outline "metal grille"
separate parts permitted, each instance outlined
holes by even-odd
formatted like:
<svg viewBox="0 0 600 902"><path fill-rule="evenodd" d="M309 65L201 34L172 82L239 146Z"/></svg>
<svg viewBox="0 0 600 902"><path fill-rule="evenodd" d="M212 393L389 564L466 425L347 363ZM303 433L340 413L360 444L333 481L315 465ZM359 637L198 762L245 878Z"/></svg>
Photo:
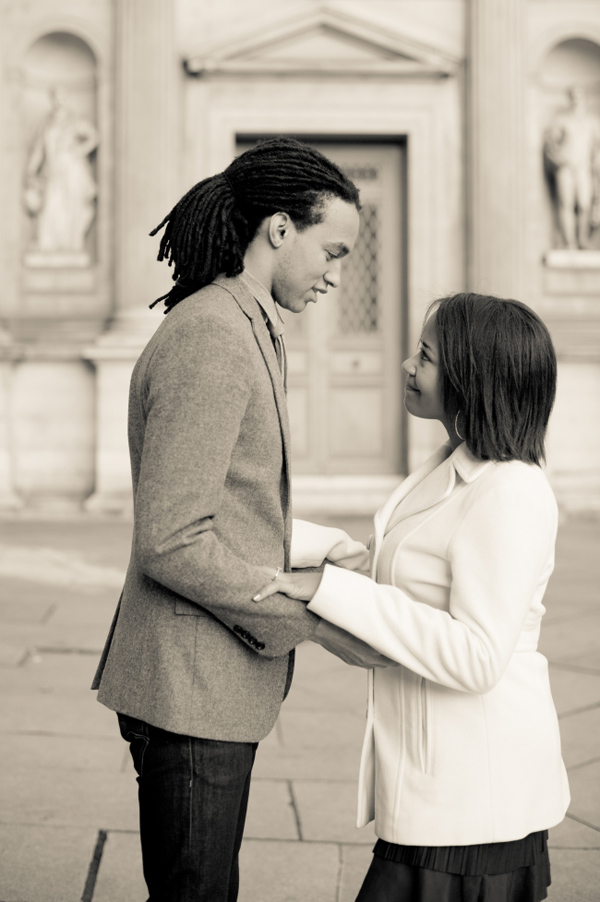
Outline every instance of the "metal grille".
<svg viewBox="0 0 600 902"><path fill-rule="evenodd" d="M377 332L378 326L378 211L376 206L364 204L362 211L359 233L352 253L344 262L339 311L339 328L341 333L368 333Z"/></svg>

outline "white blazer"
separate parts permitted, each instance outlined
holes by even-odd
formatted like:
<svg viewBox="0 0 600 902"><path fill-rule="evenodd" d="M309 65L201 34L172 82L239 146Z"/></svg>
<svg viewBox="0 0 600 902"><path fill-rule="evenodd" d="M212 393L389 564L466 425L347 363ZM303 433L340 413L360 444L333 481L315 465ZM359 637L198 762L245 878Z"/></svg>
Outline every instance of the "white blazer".
<svg viewBox="0 0 600 902"><path fill-rule="evenodd" d="M569 803L568 781L561 755L557 716L551 696L546 659L536 651L544 607L541 601L553 566L558 507L542 469L517 461L497 463L475 459L463 443L453 452L447 443L398 487L375 516L375 533L371 543L371 577L327 564L319 588L308 609L355 635L400 665L370 672L367 726L360 771L358 827L375 819L375 834L391 843L437 846L506 842L555 825L563 819ZM292 543L292 567L313 566L327 559L356 570L364 566L365 556L342 532L295 521Z"/></svg>

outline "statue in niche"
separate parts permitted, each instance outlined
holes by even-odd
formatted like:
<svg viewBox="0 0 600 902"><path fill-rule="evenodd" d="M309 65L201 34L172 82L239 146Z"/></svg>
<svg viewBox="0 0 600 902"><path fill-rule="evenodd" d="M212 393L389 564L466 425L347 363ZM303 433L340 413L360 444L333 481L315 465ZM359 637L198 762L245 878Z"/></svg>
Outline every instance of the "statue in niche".
<svg viewBox="0 0 600 902"><path fill-rule="evenodd" d="M569 249L587 249L592 231L600 225L600 119L587 112L583 88L573 87L568 90L569 107L557 113L545 135L544 156L557 213L559 229L564 246Z"/></svg>
<svg viewBox="0 0 600 902"><path fill-rule="evenodd" d="M36 220L36 230L31 258L46 258L50 266L52 257L77 266L90 262L85 250L85 240L94 218L97 189L89 157L98 145L98 135L94 126L86 120L74 114L67 105L64 92L56 88L52 93L52 108L32 146L27 163L24 197L26 209Z"/></svg>

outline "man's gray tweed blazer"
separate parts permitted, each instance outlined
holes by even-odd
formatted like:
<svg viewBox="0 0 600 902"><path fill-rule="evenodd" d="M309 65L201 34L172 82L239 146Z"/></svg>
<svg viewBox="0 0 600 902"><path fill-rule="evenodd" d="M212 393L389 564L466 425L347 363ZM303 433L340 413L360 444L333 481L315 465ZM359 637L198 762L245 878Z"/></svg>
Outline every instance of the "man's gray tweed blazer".
<svg viewBox="0 0 600 902"><path fill-rule="evenodd" d="M313 633L318 619L301 603L278 594L259 604L250 599L267 581L259 565L288 568L291 533L289 431L285 397L277 357L260 307L241 280L221 278L178 304L167 316L137 361L132 377L129 407L129 440L134 496L134 532L131 558L122 595L94 681L99 701L111 708L167 730L185 735L232 741L259 741L271 730L292 676L294 647Z"/></svg>

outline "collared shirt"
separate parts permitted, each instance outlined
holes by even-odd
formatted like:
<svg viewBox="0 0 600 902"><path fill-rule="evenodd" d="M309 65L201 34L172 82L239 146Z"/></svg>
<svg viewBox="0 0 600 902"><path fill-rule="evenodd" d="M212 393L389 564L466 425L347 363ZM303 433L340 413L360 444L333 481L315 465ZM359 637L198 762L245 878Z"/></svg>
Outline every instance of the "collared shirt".
<svg viewBox="0 0 600 902"><path fill-rule="evenodd" d="M287 362L283 334L284 330L283 321L279 313L276 303L268 289L245 268L240 277L263 311L275 348L285 388L287 383Z"/></svg>

